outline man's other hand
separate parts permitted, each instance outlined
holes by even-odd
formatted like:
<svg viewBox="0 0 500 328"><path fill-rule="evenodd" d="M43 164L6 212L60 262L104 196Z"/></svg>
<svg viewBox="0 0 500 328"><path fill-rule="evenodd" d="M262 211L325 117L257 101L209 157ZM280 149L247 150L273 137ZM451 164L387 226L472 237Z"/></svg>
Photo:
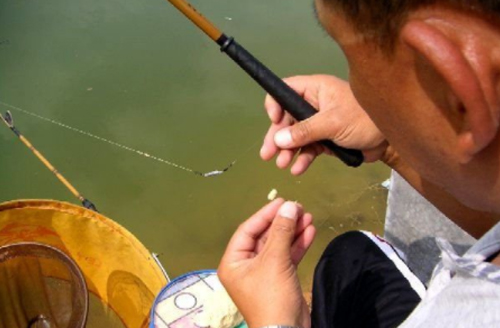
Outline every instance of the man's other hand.
<svg viewBox="0 0 500 328"><path fill-rule="evenodd" d="M282 109L280 105L268 94L265 100L265 108L271 121L271 125L265 137L260 153L262 159L268 161L277 155L276 164L279 168L286 168L293 162L296 154L296 159L291 168L291 174L299 175L305 172L317 156L325 152L329 154L332 153L315 141L329 139L343 147L362 150L366 162L373 162L379 160L387 145L384 137L356 100L348 83L333 76L325 75L312 75L310 76L297 76L285 79L284 81L320 112L303 122L298 122Z"/></svg>
<svg viewBox="0 0 500 328"><path fill-rule="evenodd" d="M286 202L282 199L277 199L264 207L239 226L229 243L218 269L219 278L242 314L250 328L256 328L268 325L282 325L299 326L305 328L310 328L310 315L303 296L296 269L299 263L312 243L315 235L315 229L312 224L312 215L304 212L302 206L293 202Z"/></svg>

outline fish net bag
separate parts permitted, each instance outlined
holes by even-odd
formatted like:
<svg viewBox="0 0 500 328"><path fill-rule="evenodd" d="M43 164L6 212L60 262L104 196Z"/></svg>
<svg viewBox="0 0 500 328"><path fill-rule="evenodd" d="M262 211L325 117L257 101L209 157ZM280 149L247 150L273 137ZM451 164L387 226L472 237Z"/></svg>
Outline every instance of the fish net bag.
<svg viewBox="0 0 500 328"><path fill-rule="evenodd" d="M85 328L119 328L123 327L140 328L147 327L149 323L149 315L155 296L168 282L162 271L149 252L130 232L112 220L100 214L79 206L57 201L43 200L18 200L0 204L0 247L12 247L17 244L30 243L37 243L54 249L72 260L81 273L88 291L88 311ZM79 288L66 261L56 255L43 257L37 256L21 256L10 258L0 264L0 322L0 328L35 327L80 327L69 323L72 316L85 307L78 306L73 299L82 297L83 289ZM8 313L15 313L16 317L7 316ZM4 304L12 304L9 310ZM24 318L22 322L18 320L18 316ZM3 268L8 263L9 269Z"/></svg>
<svg viewBox="0 0 500 328"><path fill-rule="evenodd" d="M17 243L11 245L0 247L0 326L8 328L43 327L79 328L84 327L86 321L88 308L88 293L83 275L76 264L64 253L52 247L37 243Z"/></svg>

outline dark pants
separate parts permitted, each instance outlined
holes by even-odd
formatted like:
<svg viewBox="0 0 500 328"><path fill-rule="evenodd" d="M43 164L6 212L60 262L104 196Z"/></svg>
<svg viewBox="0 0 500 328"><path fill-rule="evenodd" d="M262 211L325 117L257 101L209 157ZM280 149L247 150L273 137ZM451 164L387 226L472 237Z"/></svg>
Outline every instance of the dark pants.
<svg viewBox="0 0 500 328"><path fill-rule="evenodd" d="M312 308L312 328L323 328L342 327L349 328L378 327L396 327L405 320L421 299L411 286L409 282L381 249L369 238L361 232L353 231L344 234L334 239L329 245L323 254L316 268L314 278Z"/></svg>

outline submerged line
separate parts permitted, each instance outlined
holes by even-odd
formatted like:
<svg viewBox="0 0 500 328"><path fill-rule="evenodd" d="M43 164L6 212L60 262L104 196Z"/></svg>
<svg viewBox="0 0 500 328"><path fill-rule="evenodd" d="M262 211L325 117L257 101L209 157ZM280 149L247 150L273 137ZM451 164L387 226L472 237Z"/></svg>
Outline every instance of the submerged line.
<svg viewBox="0 0 500 328"><path fill-rule="evenodd" d="M200 172L195 170L173 162L160 157L155 156L143 151L130 147L108 139L101 137L91 133L68 125L63 123L40 115L18 107L0 101L0 104L15 110L31 116L44 121L54 124L58 126L86 136L125 150L132 152L136 154L147 158L173 167L179 169L189 172L193 173L200 176L207 177L219 175L225 172L237 162L235 161L231 162L227 167L222 170L218 170L205 173Z"/></svg>

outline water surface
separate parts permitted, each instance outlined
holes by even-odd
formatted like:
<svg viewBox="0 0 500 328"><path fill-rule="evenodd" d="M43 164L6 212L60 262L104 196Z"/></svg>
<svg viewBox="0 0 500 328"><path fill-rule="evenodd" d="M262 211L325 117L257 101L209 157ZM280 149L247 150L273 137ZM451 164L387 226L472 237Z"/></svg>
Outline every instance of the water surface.
<svg viewBox="0 0 500 328"><path fill-rule="evenodd" d="M165 1L99 0L1 0L0 5L0 101L10 104L199 171L221 169L236 158L237 162L226 174L212 178L203 178L81 135L24 114L12 111L18 127L82 193L95 202L101 212L123 225L138 237L150 250L160 254L165 267L172 277L191 270L215 268L229 238L240 222L267 202L266 196L273 187L285 198L299 201L314 214L319 233L315 244L299 270L303 283L309 284L315 262L330 239L339 233L352 229L382 230L386 193L378 185L390 175L383 165L365 165L358 169L348 168L333 158L321 158L304 176L294 177L259 159L258 152L268 124L262 105L264 92L217 48L211 41ZM328 38L315 21L311 2L299 0L278 1L274 0L233 1L225 0L193 0L194 5L224 31L236 39L280 76L300 74L325 73L347 77L346 63L338 47ZM75 202L71 195L5 127L0 129L0 201L24 198L47 198Z"/></svg>

